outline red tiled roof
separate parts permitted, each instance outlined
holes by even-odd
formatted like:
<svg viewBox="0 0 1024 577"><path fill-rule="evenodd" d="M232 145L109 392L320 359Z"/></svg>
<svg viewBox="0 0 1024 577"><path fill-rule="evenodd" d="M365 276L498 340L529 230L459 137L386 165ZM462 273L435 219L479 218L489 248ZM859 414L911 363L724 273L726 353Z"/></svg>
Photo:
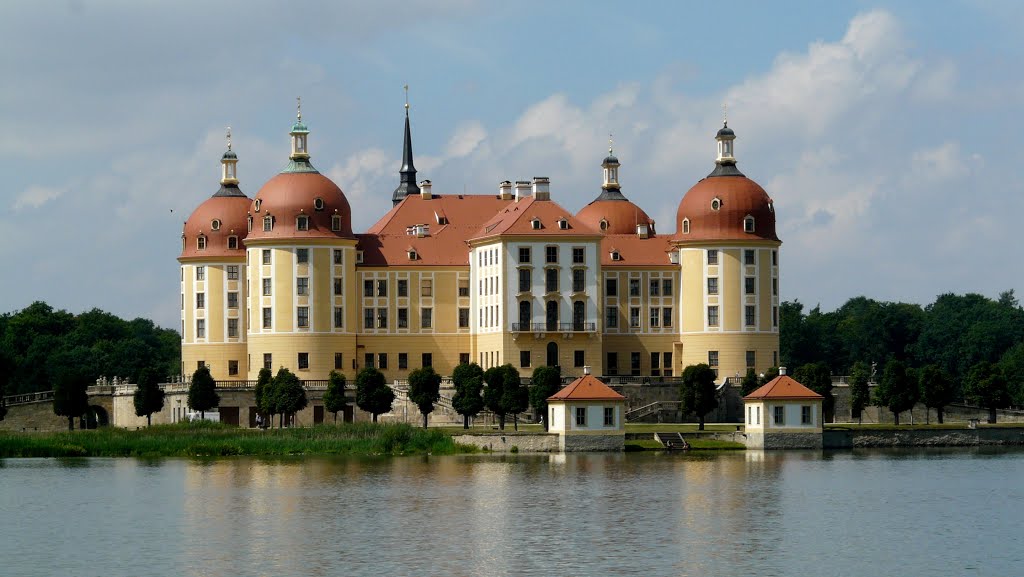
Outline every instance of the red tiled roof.
<svg viewBox="0 0 1024 577"><path fill-rule="evenodd" d="M823 399L823 397L795 380L787 375L781 375L744 397L744 400L769 399L775 399L782 400L791 399L795 400L800 399L814 399L818 400Z"/></svg>
<svg viewBox="0 0 1024 577"><path fill-rule="evenodd" d="M645 239L641 238L635 234L617 234L605 235L601 243L601 252L600 257L602 267L621 267L639 266L648 267L653 266L678 267L678 265L672 265L669 260L669 254L673 249L671 236L651 236ZM612 251L618 252L621 260L613 260L611 256Z"/></svg>
<svg viewBox="0 0 1024 577"><path fill-rule="evenodd" d="M512 202L486 222L472 238L473 240L502 235L535 236L573 236L588 235L599 236L598 232L585 225L569 212L557 203L549 200L538 200L531 196L516 202ZM541 229L534 229L532 221L539 218ZM564 218L567 222L567 229L560 228L558 222Z"/></svg>
<svg viewBox="0 0 1024 577"><path fill-rule="evenodd" d="M609 400L614 401L625 400L624 396L618 393L593 376L588 374L577 379L547 399L548 401L583 400Z"/></svg>

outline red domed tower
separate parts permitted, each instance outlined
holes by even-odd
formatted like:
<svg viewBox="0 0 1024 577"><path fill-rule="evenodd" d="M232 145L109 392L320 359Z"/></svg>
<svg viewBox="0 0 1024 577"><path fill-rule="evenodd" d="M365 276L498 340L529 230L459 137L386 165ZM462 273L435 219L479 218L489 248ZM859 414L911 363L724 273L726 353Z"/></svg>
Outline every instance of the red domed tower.
<svg viewBox="0 0 1024 577"><path fill-rule="evenodd" d="M725 124L716 135L718 147L715 169L690 189L679 204L676 221L678 227L673 243L679 253L682 283L681 320L682 366L706 362L716 370L720 378L743 376L750 368L759 373L770 367L778 365L779 247L781 243L777 235L774 203L762 187L738 171L733 147L736 133Z"/></svg>
<svg viewBox="0 0 1024 577"><path fill-rule="evenodd" d="M275 372L282 366L306 380L326 379L331 369L344 369L344 359L355 359L355 312L345 307L345 296L355 289L356 239L352 231L350 205L341 189L312 166L309 159L308 139L309 131L302 121L300 108L291 131L291 154L287 167L263 185L248 208L248 235L245 240L249 271L249 354L248 379L256 379L261 368L266 367Z"/></svg>
<svg viewBox="0 0 1024 577"><path fill-rule="evenodd" d="M578 212L577 218L586 225L607 235L618 234L637 234L637 226L647 226L649 234L654 234L654 221L638 206L630 201L622 194L618 179L619 161L614 155L611 147L609 147L609 154L602 162L604 180L601 194Z"/></svg>
<svg viewBox="0 0 1024 577"><path fill-rule="evenodd" d="M238 160L231 148L231 137L229 128L227 150L221 158L222 174L220 189L193 211L184 225L182 235L182 252L178 260L181 264L182 372L185 377L190 376L200 364L207 366L217 381L244 379L242 371L246 357L246 320L243 310L246 301L244 240L247 228L247 211L251 200L239 189L236 167Z"/></svg>

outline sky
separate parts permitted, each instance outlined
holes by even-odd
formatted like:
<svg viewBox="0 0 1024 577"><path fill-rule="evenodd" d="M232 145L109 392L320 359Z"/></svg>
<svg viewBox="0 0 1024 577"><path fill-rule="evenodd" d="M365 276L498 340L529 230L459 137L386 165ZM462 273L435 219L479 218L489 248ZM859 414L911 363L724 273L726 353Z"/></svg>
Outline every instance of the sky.
<svg viewBox="0 0 1024 577"><path fill-rule="evenodd" d="M676 207L688 189L713 169L716 133L726 107L740 170L763 186L776 203L782 298L832 310L854 296L928 304L939 294L977 292L991 297L1022 286L1024 267L1015 254L1024 199L1020 103L1024 101L1024 3L988 1L910 2L662 2L409 0L295 2L9 1L0 5L0 230L0 312L16 311L39 299L76 313L96 307L127 318L145 317L172 329L179 321L178 262L182 224L193 209L218 189L226 126L231 126L242 190L251 197L286 164L297 96L301 95L312 163L341 187L354 209L353 228L362 233L389 209L401 162L404 86L408 84L416 168L438 193L495 194L499 181L549 176L553 199L575 212L600 194L602 160L612 133L623 192L656 220L659 233L673 234Z"/></svg>

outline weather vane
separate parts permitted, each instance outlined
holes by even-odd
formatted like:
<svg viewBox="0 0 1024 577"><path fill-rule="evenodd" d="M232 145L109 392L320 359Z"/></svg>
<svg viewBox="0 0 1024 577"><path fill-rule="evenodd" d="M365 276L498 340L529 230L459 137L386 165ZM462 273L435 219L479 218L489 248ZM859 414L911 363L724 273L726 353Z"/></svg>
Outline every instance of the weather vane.
<svg viewBox="0 0 1024 577"><path fill-rule="evenodd" d="M298 97L297 98L297 120L301 122L301 96L300 96Z"/></svg>
<svg viewBox="0 0 1024 577"><path fill-rule="evenodd" d="M227 147L229 151L232 149L231 132L231 130L230 125L227 129L226 135L227 139Z"/></svg>
<svg viewBox="0 0 1024 577"><path fill-rule="evenodd" d="M608 151L610 156L613 152L613 136L610 132L609 137L609 147Z"/></svg>
<svg viewBox="0 0 1024 577"><path fill-rule="evenodd" d="M727 125L727 103L723 101L722 105L723 117L723 123L726 127Z"/></svg>
<svg viewBox="0 0 1024 577"><path fill-rule="evenodd" d="M407 110L409 109L409 105L408 92L409 88L408 84L406 84L402 87L404 88L405 96L405 109Z"/></svg>

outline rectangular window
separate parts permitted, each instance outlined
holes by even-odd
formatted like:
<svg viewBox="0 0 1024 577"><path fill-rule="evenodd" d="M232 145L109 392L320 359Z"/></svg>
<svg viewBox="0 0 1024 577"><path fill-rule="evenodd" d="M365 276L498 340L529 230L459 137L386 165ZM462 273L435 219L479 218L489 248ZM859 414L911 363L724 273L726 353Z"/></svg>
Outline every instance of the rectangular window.
<svg viewBox="0 0 1024 577"><path fill-rule="evenodd" d="M364 366L370 368L375 368L375 353L364 353Z"/></svg>
<svg viewBox="0 0 1024 577"><path fill-rule="evenodd" d="M778 327L778 307L774 306L772 310L772 323L773 327Z"/></svg>
<svg viewBox="0 0 1024 577"><path fill-rule="evenodd" d="M780 426L785 424L784 415L784 407L780 406L774 406L773 409L773 421L774 425Z"/></svg>
<svg viewBox="0 0 1024 577"><path fill-rule="evenodd" d="M337 352L334 355L334 367L336 370L340 370L344 369L344 364L343 353Z"/></svg>
<svg viewBox="0 0 1024 577"><path fill-rule="evenodd" d="M299 328L309 328L309 307L305 306L297 307L297 323Z"/></svg>
<svg viewBox="0 0 1024 577"><path fill-rule="evenodd" d="M339 278L333 278L333 294L336 296L341 296L343 293L343 279Z"/></svg>
<svg viewBox="0 0 1024 577"><path fill-rule="evenodd" d="M262 253L262 265L271 265L271 249L263 249L261 255Z"/></svg>
<svg viewBox="0 0 1024 577"><path fill-rule="evenodd" d="M719 351L708 351L708 364L711 368L716 369L719 365Z"/></svg>
<svg viewBox="0 0 1024 577"><path fill-rule="evenodd" d="M334 328L343 328L344 324L344 315L342 307L334 307Z"/></svg>
<svg viewBox="0 0 1024 577"><path fill-rule="evenodd" d="M654 297L660 296L660 292L661 286L660 279L653 279L649 281L649 296Z"/></svg>
<svg viewBox="0 0 1024 577"><path fill-rule="evenodd" d="M801 423L804 425L812 425L812 410L811 406L801 406Z"/></svg>
<svg viewBox="0 0 1024 577"><path fill-rule="evenodd" d="M614 411L614 407L604 407L604 426L609 427L615 427Z"/></svg>
<svg viewBox="0 0 1024 577"><path fill-rule="evenodd" d="M375 312L373 308L364 308L364 328L369 329L374 328L374 322Z"/></svg>
<svg viewBox="0 0 1024 577"><path fill-rule="evenodd" d="M707 265L718 265L718 253L717 249L707 249Z"/></svg>
<svg viewBox="0 0 1024 577"><path fill-rule="evenodd" d="M432 328L433 308L421 308L421 328Z"/></svg>
<svg viewBox="0 0 1024 577"><path fill-rule="evenodd" d="M585 264L585 253L584 248L578 247L574 247L572 250L572 264Z"/></svg>
<svg viewBox="0 0 1024 577"><path fill-rule="evenodd" d="M528 247L519 247L519 263L531 263L531 249Z"/></svg>
<svg viewBox="0 0 1024 577"><path fill-rule="evenodd" d="M547 246L545 249L545 263L558 263L558 246Z"/></svg>
<svg viewBox="0 0 1024 577"><path fill-rule="evenodd" d="M744 265L755 265L755 251L751 249L744 249Z"/></svg>
<svg viewBox="0 0 1024 577"><path fill-rule="evenodd" d="M660 352L650 352L650 365L652 372L660 368Z"/></svg>
<svg viewBox="0 0 1024 577"><path fill-rule="evenodd" d="M378 328L388 328L388 309L383 307L377 309L377 324Z"/></svg>
<svg viewBox="0 0 1024 577"><path fill-rule="evenodd" d="M304 295L308 295L308 285L309 281L308 277L296 277L296 289L297 295L303 296Z"/></svg>
<svg viewBox="0 0 1024 577"><path fill-rule="evenodd" d="M640 279L629 279L629 297L640 297Z"/></svg>
<svg viewBox="0 0 1024 577"><path fill-rule="evenodd" d="M432 353L422 353L421 358L422 361L421 364L422 367L432 367Z"/></svg>
<svg viewBox="0 0 1024 577"><path fill-rule="evenodd" d="M470 360L470 354L468 353L460 353L459 356L459 364L469 364Z"/></svg>
<svg viewBox="0 0 1024 577"><path fill-rule="evenodd" d="M673 365L672 361L673 357L672 352L663 352L662 357L664 373L664 376L672 376L673 372Z"/></svg>
<svg viewBox="0 0 1024 577"><path fill-rule="evenodd" d="M605 294L609 297L613 297L617 296L617 279L613 278L607 278L606 283Z"/></svg>
<svg viewBox="0 0 1024 577"><path fill-rule="evenodd" d="M272 328L272 307L262 307L262 329L268 329Z"/></svg>
<svg viewBox="0 0 1024 577"><path fill-rule="evenodd" d="M296 248L296 260L298 264L307 264L309 261L309 248Z"/></svg>
<svg viewBox="0 0 1024 577"><path fill-rule="evenodd" d="M205 338L205 319L198 319L196 322L196 337L200 339Z"/></svg>
<svg viewBox="0 0 1024 577"><path fill-rule="evenodd" d="M228 334L228 338L238 338L238 318L229 318L227 326Z"/></svg>
<svg viewBox="0 0 1024 577"><path fill-rule="evenodd" d="M205 266L195 266L196 278L197 281L201 281L205 280Z"/></svg>
<svg viewBox="0 0 1024 577"><path fill-rule="evenodd" d="M364 280L363 285L364 283L364 297L373 297L374 293L374 285L372 280Z"/></svg>
<svg viewBox="0 0 1024 577"><path fill-rule="evenodd" d="M649 310L649 319L650 327L659 327L661 318L660 308L656 307L651 307Z"/></svg>
<svg viewBox="0 0 1024 577"><path fill-rule="evenodd" d="M341 230L342 224L342 220L340 215L332 215L331 226L331 230L336 232Z"/></svg>
<svg viewBox="0 0 1024 577"><path fill-rule="evenodd" d="M307 216L298 216L296 222L296 229L299 231L309 231L309 220Z"/></svg>
<svg viewBox="0 0 1024 577"><path fill-rule="evenodd" d="M669 297L673 295L673 279L667 278L669 279L662 279L662 296Z"/></svg>
<svg viewBox="0 0 1024 577"><path fill-rule="evenodd" d="M530 351L520 351L520 368L529 368L531 365L531 356Z"/></svg>
<svg viewBox="0 0 1024 577"><path fill-rule="evenodd" d="M239 265L227 265L227 272L228 280L239 280Z"/></svg>
<svg viewBox="0 0 1024 577"><path fill-rule="evenodd" d="M388 357L387 353L377 353L377 369L388 369Z"/></svg>
<svg viewBox="0 0 1024 577"><path fill-rule="evenodd" d="M398 370L408 370L408 353L400 352L402 353L398 353Z"/></svg>
<svg viewBox="0 0 1024 577"><path fill-rule="evenodd" d="M608 352L606 356L607 357L607 361L605 369L608 375L617 375L618 367L617 358L617 352Z"/></svg>
<svg viewBox="0 0 1024 577"><path fill-rule="evenodd" d="M662 307L662 327L673 327L673 311L672 307Z"/></svg>
<svg viewBox="0 0 1024 577"><path fill-rule="evenodd" d="M408 297L408 280L404 279L398 279L397 282L397 297Z"/></svg>
<svg viewBox="0 0 1024 577"><path fill-rule="evenodd" d="M268 370L272 370L272 353L263 353L263 368Z"/></svg>
<svg viewBox="0 0 1024 577"><path fill-rule="evenodd" d="M297 362L299 370L304 370L309 368L309 352L299 352Z"/></svg>
<svg viewBox="0 0 1024 577"><path fill-rule="evenodd" d="M718 306L707 306L708 318L708 326L718 326L719 322L719 311Z"/></svg>
<svg viewBox="0 0 1024 577"><path fill-rule="evenodd" d="M707 293L710 295L718 295L718 277L709 277L707 280Z"/></svg>
<svg viewBox="0 0 1024 577"><path fill-rule="evenodd" d="M756 290L756 279L753 277L745 277L744 282L745 280L745 294L751 295L755 294Z"/></svg>
<svg viewBox="0 0 1024 577"><path fill-rule="evenodd" d="M469 297L469 280L459 280L458 283L458 293L457 293L459 297Z"/></svg>
<svg viewBox="0 0 1024 577"><path fill-rule="evenodd" d="M458 328L469 328L469 308L458 308Z"/></svg>
<svg viewBox="0 0 1024 577"><path fill-rule="evenodd" d="M272 231L273 221L273 216L267 216L263 218L263 228L264 232L268 232Z"/></svg>
<svg viewBox="0 0 1024 577"><path fill-rule="evenodd" d="M633 375L639 375L641 370L641 353L635 351L630 353L630 361L631 371Z"/></svg>
<svg viewBox="0 0 1024 577"><path fill-rule="evenodd" d="M338 249L334 249L332 255L333 253L333 264L338 265L343 265L343 251Z"/></svg>
<svg viewBox="0 0 1024 577"><path fill-rule="evenodd" d="M640 327L640 307L631 307L629 320L631 328L636 328Z"/></svg>
<svg viewBox="0 0 1024 577"><path fill-rule="evenodd" d="M545 288L546 292L550 293L558 291L559 270L555 268L550 268L545 270Z"/></svg>
<svg viewBox="0 0 1024 577"><path fill-rule="evenodd" d="M575 418L576 426L581 427L586 427L586 407L577 407L575 411Z"/></svg>
<svg viewBox="0 0 1024 577"><path fill-rule="evenodd" d="M756 365L756 352L752 350L748 350L745 354L746 367L750 368L754 368Z"/></svg>
<svg viewBox="0 0 1024 577"><path fill-rule="evenodd" d="M387 297L387 280L378 280L376 287L376 296L381 297Z"/></svg>
<svg viewBox="0 0 1024 577"><path fill-rule="evenodd" d="M573 269L572 273L573 279L573 286L572 288L573 292L584 292L585 288L585 269Z"/></svg>
<svg viewBox="0 0 1024 577"><path fill-rule="evenodd" d="M421 296L426 297L432 297L432 279L423 279L421 282Z"/></svg>
<svg viewBox="0 0 1024 577"><path fill-rule="evenodd" d="M231 376L238 376L238 360L228 360L228 374Z"/></svg>
<svg viewBox="0 0 1024 577"><path fill-rule="evenodd" d="M228 308L234 309L238 307L238 292L227 292L227 300Z"/></svg>
<svg viewBox="0 0 1024 577"><path fill-rule="evenodd" d="M583 367L585 364L585 350L574 350L574 367Z"/></svg>
<svg viewBox="0 0 1024 577"><path fill-rule="evenodd" d="M754 326L756 323L756 307L752 305L745 305L745 326Z"/></svg>
<svg viewBox="0 0 1024 577"><path fill-rule="evenodd" d="M532 275L530 269L518 269L518 276L519 292L529 292L532 281Z"/></svg>
<svg viewBox="0 0 1024 577"><path fill-rule="evenodd" d="M772 282L772 295L774 296L778 296L778 279L773 277Z"/></svg>
<svg viewBox="0 0 1024 577"><path fill-rule="evenodd" d="M205 308L205 293L201 292L196 293L196 308L201 309Z"/></svg>
<svg viewBox="0 0 1024 577"><path fill-rule="evenodd" d="M605 329L618 329L618 307L610 306L606 307L605 318Z"/></svg>
<svg viewBox="0 0 1024 577"><path fill-rule="evenodd" d="M265 296L270 296L272 293L272 279L268 278L262 278L262 294Z"/></svg>
<svg viewBox="0 0 1024 577"><path fill-rule="evenodd" d="M772 253L772 265L777 267L778 263L778 254L777 250L773 250Z"/></svg>
<svg viewBox="0 0 1024 577"><path fill-rule="evenodd" d="M408 328L408 309L403 307L397 310L397 328Z"/></svg>

